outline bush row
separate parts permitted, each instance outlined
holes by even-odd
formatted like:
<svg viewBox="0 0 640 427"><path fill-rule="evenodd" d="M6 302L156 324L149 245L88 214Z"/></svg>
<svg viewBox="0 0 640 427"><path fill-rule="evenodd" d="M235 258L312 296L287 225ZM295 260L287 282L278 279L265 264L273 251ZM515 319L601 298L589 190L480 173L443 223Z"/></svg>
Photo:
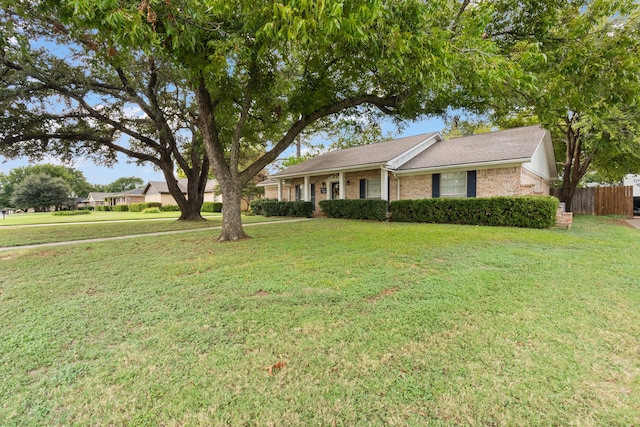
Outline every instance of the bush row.
<svg viewBox="0 0 640 427"><path fill-rule="evenodd" d="M129 211L132 212L141 212L146 209L149 208L159 208L163 205L159 202L145 202L141 203L132 203L128 205L129 207Z"/></svg>
<svg viewBox="0 0 640 427"><path fill-rule="evenodd" d="M270 216L302 217L311 217L314 210L313 204L311 202L299 201L291 202L265 201L260 205L261 207L262 215L269 217Z"/></svg>
<svg viewBox="0 0 640 427"><path fill-rule="evenodd" d="M265 215L262 206L265 202L268 202L277 201L277 199L273 199L265 198L263 199L257 199L250 202L249 209L250 213L254 215Z"/></svg>
<svg viewBox="0 0 640 427"><path fill-rule="evenodd" d="M554 197L534 196L524 196L522 197L505 197L450 199L441 198L414 200L403 200L391 202L392 220L396 222L421 222L478 225L495 226L507 226L533 228L547 228L555 225L558 199Z"/></svg>
<svg viewBox="0 0 640 427"><path fill-rule="evenodd" d="M112 209L112 211L120 212L124 212L129 211L129 206L127 205L116 205L111 207Z"/></svg>
<svg viewBox="0 0 640 427"><path fill-rule="evenodd" d="M160 207L160 211L165 212L173 212L180 211L180 210L179 206L175 205L164 205Z"/></svg>
<svg viewBox="0 0 640 427"><path fill-rule="evenodd" d="M76 215L91 214L91 211L87 210L68 210L66 211L59 211L53 212L54 217L55 216L71 216Z"/></svg>
<svg viewBox="0 0 640 427"><path fill-rule="evenodd" d="M201 212L205 212L218 213L222 212L223 204L222 202L204 202L201 208Z"/></svg>
<svg viewBox="0 0 640 427"><path fill-rule="evenodd" d="M328 200L320 201L319 204L323 211L328 217L333 218L370 220L384 221L387 217L387 208L388 204L386 200L363 199L346 199L342 200Z"/></svg>

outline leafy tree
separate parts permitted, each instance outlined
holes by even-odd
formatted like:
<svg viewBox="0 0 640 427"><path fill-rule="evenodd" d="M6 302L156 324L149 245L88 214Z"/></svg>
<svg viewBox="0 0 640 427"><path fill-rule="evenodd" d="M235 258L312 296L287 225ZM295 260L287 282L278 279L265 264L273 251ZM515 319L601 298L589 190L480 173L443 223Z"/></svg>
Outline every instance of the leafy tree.
<svg viewBox="0 0 640 427"><path fill-rule="evenodd" d="M481 118L476 120L468 118L462 119L459 115L455 115L450 119L445 121L445 128L440 132L443 138L447 139L472 135L480 133L487 133L496 130L497 126L495 126Z"/></svg>
<svg viewBox="0 0 640 427"><path fill-rule="evenodd" d="M140 187L144 185L144 181L140 178L136 177L122 177L117 179L111 183L105 186L104 192L110 192L114 193L126 191L135 189Z"/></svg>
<svg viewBox="0 0 640 427"><path fill-rule="evenodd" d="M0 206L6 206L10 205L15 189L21 183L29 176L36 174L44 174L53 177L59 177L70 186L72 192L78 197L83 197L87 196L89 192L93 190L92 185L88 183L82 172L70 167L60 165L44 164L38 164L34 165L11 169L8 174L0 174Z"/></svg>
<svg viewBox="0 0 640 427"><path fill-rule="evenodd" d="M39 13L38 9L19 1L3 0L0 12L0 97L0 153L9 158L25 156L35 160L47 155L70 159L76 157L89 157L102 164L111 165L116 159L116 153L120 152L141 163L148 162L162 170L170 191L180 208L182 220L201 220L200 210L210 164L195 125L195 110L193 93L186 88L186 81L169 62L134 49L117 48L107 40L101 40L87 32L65 25L48 12ZM188 179L188 196L183 194L175 179L174 168L176 163Z"/></svg>
<svg viewBox="0 0 640 427"><path fill-rule="evenodd" d="M196 122L216 177L220 183L225 205L221 240L235 240L247 237L241 225L240 202L242 189L261 170L283 153L305 129L321 119L340 114L351 114L365 105L401 120L431 114L441 114L449 107L481 107L497 82L522 81L513 68L498 54L494 42L481 36L493 12L492 3L444 0L426 2L419 0L391 1L361 0L346 2L339 0L286 0L277 2L248 0L204 1L125 0L114 2L97 2L90 0L44 0L33 6L45 16L57 17L74 34L85 35L100 44L120 51L141 49L149 56L171 62L193 91L197 107ZM245 167L240 167L243 147L256 144L264 146L263 154Z"/></svg>
<svg viewBox="0 0 640 427"><path fill-rule="evenodd" d="M52 176L42 173L36 173L28 176L17 185L13 193L11 201L12 206L23 209L33 208L37 211L44 212L50 210L53 206L57 209L69 204L72 188L61 178Z"/></svg>
<svg viewBox="0 0 640 427"><path fill-rule="evenodd" d="M627 173L640 172L640 79L640 4L631 0L568 1L521 2L516 14L519 18L509 22L498 21L488 29L488 38L496 40L505 54L509 55L536 78L537 88L531 92L512 87L504 94L505 104L494 103L493 122L503 126L538 122L551 131L562 177L561 197L569 210L575 189L590 170L597 170L605 180L618 181ZM496 2L496 13L511 5L511 1ZM531 55L531 45L544 56ZM521 43L522 37L530 39L531 44ZM521 105L515 110L508 106L514 104Z"/></svg>

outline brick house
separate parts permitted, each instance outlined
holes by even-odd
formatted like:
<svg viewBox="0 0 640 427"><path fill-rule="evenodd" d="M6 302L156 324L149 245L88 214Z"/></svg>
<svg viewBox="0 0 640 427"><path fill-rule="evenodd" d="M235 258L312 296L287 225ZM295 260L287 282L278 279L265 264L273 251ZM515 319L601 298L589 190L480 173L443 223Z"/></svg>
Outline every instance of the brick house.
<svg viewBox="0 0 640 427"><path fill-rule="evenodd" d="M327 199L350 199L367 198L388 200L415 199L438 197L480 197L534 195L550 195L550 181L558 178L550 133L538 126L524 127L445 140L437 133L429 133L363 146L329 152L271 175L269 179L258 184L265 187L265 197L286 201L303 200L315 203Z"/></svg>
<svg viewBox="0 0 640 427"><path fill-rule="evenodd" d="M163 181L149 181L143 189L142 193L145 202L157 202L162 203L163 206L170 205L177 205L176 201L169 191L167 183ZM214 193L217 186L217 181L213 179L209 179L205 187L204 194L204 202L222 202L222 196ZM184 195L187 196L187 184L188 182L186 178L177 178L178 186Z"/></svg>

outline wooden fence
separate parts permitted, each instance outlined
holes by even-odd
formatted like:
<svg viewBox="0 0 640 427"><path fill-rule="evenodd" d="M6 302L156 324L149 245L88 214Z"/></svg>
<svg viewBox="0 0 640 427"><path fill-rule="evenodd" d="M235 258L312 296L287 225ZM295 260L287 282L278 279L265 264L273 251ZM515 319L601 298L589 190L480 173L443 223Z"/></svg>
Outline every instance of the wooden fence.
<svg viewBox="0 0 640 427"><path fill-rule="evenodd" d="M633 187L629 186L617 186L615 187L602 187L584 188L576 189L571 205L571 211L575 214L604 215L624 215L629 217L633 217ZM554 189L552 195L559 197L559 189Z"/></svg>

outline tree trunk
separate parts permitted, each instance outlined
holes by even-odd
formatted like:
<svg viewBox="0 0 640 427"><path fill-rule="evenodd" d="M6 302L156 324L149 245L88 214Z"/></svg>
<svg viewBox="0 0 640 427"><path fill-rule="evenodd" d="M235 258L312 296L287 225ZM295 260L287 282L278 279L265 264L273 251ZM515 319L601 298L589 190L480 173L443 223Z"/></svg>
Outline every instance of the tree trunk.
<svg viewBox="0 0 640 427"><path fill-rule="evenodd" d="M221 233L218 239L219 242L228 241L235 241L245 239L250 237L243 230L241 218L241 189L235 182L231 185L225 185L221 182L222 193L223 197L223 221Z"/></svg>
<svg viewBox="0 0 640 427"><path fill-rule="evenodd" d="M202 187L202 193L199 197L197 194L193 199L185 197L176 180L173 170L173 162L169 160L160 165L165 178L170 193L176 201L180 210L181 214L178 220L181 221L204 221L204 219L199 212L202 205L202 200L204 192L204 187ZM194 180L190 177L188 177L188 183ZM197 186L198 179L195 180Z"/></svg>

